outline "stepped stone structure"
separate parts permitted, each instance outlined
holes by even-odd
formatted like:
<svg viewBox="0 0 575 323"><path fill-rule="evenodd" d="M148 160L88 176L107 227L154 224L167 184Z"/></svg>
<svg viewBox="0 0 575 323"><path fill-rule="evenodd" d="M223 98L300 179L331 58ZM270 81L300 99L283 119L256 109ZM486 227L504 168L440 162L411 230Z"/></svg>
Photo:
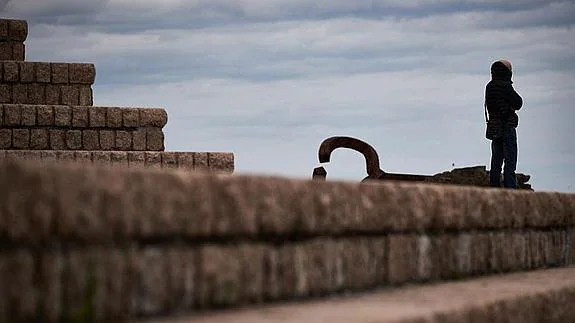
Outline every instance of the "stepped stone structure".
<svg viewBox="0 0 575 323"><path fill-rule="evenodd" d="M93 86L96 76L96 70L94 64L76 63L32 62L24 61L24 42L27 36L28 24L22 20L0 19L0 158L11 158L104 164L133 167L140 166L192 169L222 172L234 172L234 157L232 153L210 152L165 152L163 127L167 124L168 118L166 111L158 108L110 107L93 106Z"/></svg>
<svg viewBox="0 0 575 323"><path fill-rule="evenodd" d="M3 94L0 160L0 322L310 322L479 323L526 322L575 323L575 194L393 181L362 183L328 182L233 174L233 154L164 152L162 128L168 120L164 109L94 107L88 99L80 100L80 87L86 96L94 78L94 66L84 65L71 83L71 66L56 68L50 63L50 82L38 82L38 63L33 63L33 77L22 80L24 62L17 62L17 78L11 61L1 61ZM47 103L48 86L58 86L58 103ZM29 86L42 92L30 101ZM68 90L78 94L78 101L69 101ZM10 20L2 23L9 26L26 22ZM26 87L26 97L13 94ZM457 172L443 177L452 181Z"/></svg>

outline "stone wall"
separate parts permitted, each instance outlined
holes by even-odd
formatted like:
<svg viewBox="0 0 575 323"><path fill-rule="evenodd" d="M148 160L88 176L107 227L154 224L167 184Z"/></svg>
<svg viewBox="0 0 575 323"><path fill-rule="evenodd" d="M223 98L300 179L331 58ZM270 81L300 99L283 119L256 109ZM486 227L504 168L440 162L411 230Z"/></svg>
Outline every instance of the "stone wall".
<svg viewBox="0 0 575 323"><path fill-rule="evenodd" d="M575 194L490 189L465 186L389 182L367 184L289 180L277 178L203 174L145 168L132 169L44 163L0 162L0 236L5 246L0 252L0 305L11 322L26 321L40 314L45 322L92 318L98 321L156 317L267 302L314 297L387 286L462 278L575 264Z"/></svg>
<svg viewBox="0 0 575 323"><path fill-rule="evenodd" d="M96 78L96 67L90 63L38 62L24 61L24 43L29 29L25 20L0 19L0 159L31 159L45 161L58 161L119 166L150 166L204 170L230 173L234 171L234 154L221 152L165 152L163 127L169 122L167 112L162 108L120 107L93 106L93 85Z"/></svg>
<svg viewBox="0 0 575 323"><path fill-rule="evenodd" d="M471 166L473 167L458 168L433 175L426 182L434 183L477 186L489 187L489 172L485 166ZM530 184L528 182L531 176L520 173L516 173L516 179L519 189L533 190ZM503 182L503 178L501 175L501 179Z"/></svg>

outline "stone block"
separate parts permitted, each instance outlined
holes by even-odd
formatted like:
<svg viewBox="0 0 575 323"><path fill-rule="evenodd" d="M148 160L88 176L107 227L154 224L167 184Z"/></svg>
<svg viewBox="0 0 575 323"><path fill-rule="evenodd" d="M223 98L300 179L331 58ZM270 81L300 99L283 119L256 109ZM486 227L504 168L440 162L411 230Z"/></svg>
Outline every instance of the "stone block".
<svg viewBox="0 0 575 323"><path fill-rule="evenodd" d="M23 42L26 40L28 32L28 26L27 21L23 20L19 20L11 19L9 20L8 21L8 40L19 42Z"/></svg>
<svg viewBox="0 0 575 323"><path fill-rule="evenodd" d="M165 153L161 154L162 158L162 168L171 168L173 169L178 168L178 162L177 153L173 152L163 152Z"/></svg>
<svg viewBox="0 0 575 323"><path fill-rule="evenodd" d="M85 84L90 85L94 83L95 79L96 72L94 64L76 63L70 63L69 66L69 80L71 84Z"/></svg>
<svg viewBox="0 0 575 323"><path fill-rule="evenodd" d="M419 238L417 235L401 234L393 234L388 236L388 257L389 261L388 268L389 282L392 284L397 284L419 280Z"/></svg>
<svg viewBox="0 0 575 323"><path fill-rule="evenodd" d="M75 163L76 160L75 159L76 156L74 151L67 150L63 150L61 151L57 151L56 153L58 162L61 163Z"/></svg>
<svg viewBox="0 0 575 323"><path fill-rule="evenodd" d="M135 294L135 312L141 315L153 315L163 313L170 311L189 310L193 308L195 301L196 286L197 282L195 279L197 268L197 254L194 249L176 248L161 249L150 247L143 250L139 253L139 272Z"/></svg>
<svg viewBox="0 0 575 323"><path fill-rule="evenodd" d="M113 150L115 146L115 131L113 130L99 130L99 138L100 148L103 150Z"/></svg>
<svg viewBox="0 0 575 323"><path fill-rule="evenodd" d="M101 107L92 107L88 109L89 113L89 126L92 128L102 128L106 127L106 109Z"/></svg>
<svg viewBox="0 0 575 323"><path fill-rule="evenodd" d="M194 157L194 170L199 171L207 171L209 170L208 163L208 153L204 152L195 152L193 153Z"/></svg>
<svg viewBox="0 0 575 323"><path fill-rule="evenodd" d="M132 150L132 132L130 131L119 130L115 131L115 148L122 151L127 151Z"/></svg>
<svg viewBox="0 0 575 323"><path fill-rule="evenodd" d="M51 81L51 68L50 63L42 62L34 62L33 64L35 67L35 81L39 83L50 83ZM56 104L58 103L53 103Z"/></svg>
<svg viewBox="0 0 575 323"><path fill-rule="evenodd" d="M148 127L163 128L167 123L168 119L167 112L163 109L140 109L139 112L140 126L144 127Z"/></svg>
<svg viewBox="0 0 575 323"><path fill-rule="evenodd" d="M74 158L77 163L88 164L92 164L92 152L88 151L75 151L74 154Z"/></svg>
<svg viewBox="0 0 575 323"><path fill-rule="evenodd" d="M110 155L111 165L114 166L118 166L127 167L128 165L128 159L127 152L123 151L111 151Z"/></svg>
<svg viewBox="0 0 575 323"><path fill-rule="evenodd" d="M121 128L122 126L122 109L117 107L111 107L106 109L107 127L110 128Z"/></svg>
<svg viewBox="0 0 575 323"><path fill-rule="evenodd" d="M79 105L84 106L92 106L93 104L93 92L90 86L80 86L79 89Z"/></svg>
<svg viewBox="0 0 575 323"><path fill-rule="evenodd" d="M60 129L50 129L49 131L49 135L50 149L55 150L66 150L66 138L65 131Z"/></svg>
<svg viewBox="0 0 575 323"><path fill-rule="evenodd" d="M126 128L134 128L139 126L139 114L138 109L134 108L123 108L122 111L123 127Z"/></svg>
<svg viewBox="0 0 575 323"><path fill-rule="evenodd" d="M31 83L35 82L35 77L34 64L29 62L20 62L19 64L20 80L21 83Z"/></svg>
<svg viewBox="0 0 575 323"><path fill-rule="evenodd" d="M146 142L146 138L147 132L145 128L139 128L132 132L133 138L133 150L140 151L145 151L147 148Z"/></svg>
<svg viewBox="0 0 575 323"><path fill-rule="evenodd" d="M11 103L12 101L12 89L11 85L5 84L0 84L0 103Z"/></svg>
<svg viewBox="0 0 575 323"><path fill-rule="evenodd" d="M40 160L48 162L53 162L57 161L57 155L55 151L45 150L40 152ZM50 229L51 231L51 226Z"/></svg>
<svg viewBox="0 0 575 323"><path fill-rule="evenodd" d="M152 151L164 151L164 135L162 130L158 128L147 128L146 131L146 144L147 150Z"/></svg>
<svg viewBox="0 0 575 323"><path fill-rule="evenodd" d="M55 125L55 109L53 106L43 105L39 105L41 106L37 106L37 122L39 126L51 126Z"/></svg>
<svg viewBox="0 0 575 323"><path fill-rule="evenodd" d="M12 129L0 128L0 149L10 149L12 145Z"/></svg>
<svg viewBox="0 0 575 323"><path fill-rule="evenodd" d="M205 245L199 248L199 284L197 287L197 300L200 308L219 306L231 305L239 303L241 299L243 285L250 282L242 282L242 261L239 249L229 246Z"/></svg>
<svg viewBox="0 0 575 323"><path fill-rule="evenodd" d="M30 143L30 133L29 129L13 129L12 136L13 136L12 141L12 147L15 149L29 149Z"/></svg>
<svg viewBox="0 0 575 323"><path fill-rule="evenodd" d="M189 170L193 170L194 168L194 157L193 153L184 152L180 152L177 154L178 160L178 166L180 169Z"/></svg>
<svg viewBox="0 0 575 323"><path fill-rule="evenodd" d="M110 165L111 161L111 156L109 151L94 151L92 154L93 163L96 165L101 165L106 166Z"/></svg>
<svg viewBox="0 0 575 323"><path fill-rule="evenodd" d="M85 128L89 126L88 108L84 106L73 106L71 110L72 110L72 121L71 123L72 127L79 128Z"/></svg>
<svg viewBox="0 0 575 323"><path fill-rule="evenodd" d="M66 255L64 262L64 274L62 280L62 305L67 311L63 313L62 320L66 321L75 320L84 320L107 321L125 320L129 317L133 317L135 314L131 305L131 296L136 284L135 277L137 271L134 265L133 256L134 252L130 248L126 251L98 248L89 248L85 250L73 250Z"/></svg>
<svg viewBox="0 0 575 323"><path fill-rule="evenodd" d="M0 40L5 41L9 40L8 39L9 32L8 31L8 20L6 19L0 19Z"/></svg>
<svg viewBox="0 0 575 323"><path fill-rule="evenodd" d="M4 61L3 64L3 82L14 83L20 82L19 81L19 67L18 62L14 61Z"/></svg>
<svg viewBox="0 0 575 323"><path fill-rule="evenodd" d="M51 69L51 83L54 84L69 84L69 68L68 70L69 65L65 63L50 63Z"/></svg>
<svg viewBox="0 0 575 323"><path fill-rule="evenodd" d="M99 134L98 130L82 130L82 146L84 150L92 151L96 150L100 150L99 135Z"/></svg>
<svg viewBox="0 0 575 323"><path fill-rule="evenodd" d="M11 42L1 42L0 40L0 61L10 61L14 60L13 57L13 43Z"/></svg>
<svg viewBox="0 0 575 323"><path fill-rule="evenodd" d="M386 253L386 246L387 242L384 237L378 238L359 238L342 239L338 243L338 268L342 271L336 273L336 286L340 286L346 289L351 289L355 290L369 288L388 281L388 261Z"/></svg>
<svg viewBox="0 0 575 323"><path fill-rule="evenodd" d="M75 106L79 105L80 93L79 87L76 85L62 85L61 88L61 102L62 104L71 106Z"/></svg>
<svg viewBox="0 0 575 323"><path fill-rule="evenodd" d="M61 87L62 86L58 85L47 84L45 90L46 100L46 104L54 105L58 105L62 104L61 95Z"/></svg>
<svg viewBox="0 0 575 323"><path fill-rule="evenodd" d="M465 275L467 273L461 273L459 266L458 251L458 236L447 234L440 234L429 237L429 252L421 252L427 248L425 248L426 242L420 240L420 244L419 248L420 252L420 257L419 261L420 265L420 277L424 279L439 280L445 280L457 278ZM421 270L426 261L430 261L430 271Z"/></svg>
<svg viewBox="0 0 575 323"><path fill-rule="evenodd" d="M27 84L13 84L12 87L12 103L17 104L25 104L30 103L28 96Z"/></svg>
<svg viewBox="0 0 575 323"><path fill-rule="evenodd" d="M148 167L160 168L161 166L161 153L157 152L150 152L146 151L145 154L145 166Z"/></svg>
<svg viewBox="0 0 575 323"><path fill-rule="evenodd" d="M21 43L13 43L12 50L12 60L19 61L24 61L25 59L25 44Z"/></svg>
<svg viewBox="0 0 575 323"><path fill-rule="evenodd" d="M4 105L2 104L0 104L0 126L3 126L4 124Z"/></svg>
<svg viewBox="0 0 575 323"><path fill-rule="evenodd" d="M234 155L231 153L208 153L208 163L210 171L217 172L223 172L230 173L234 171Z"/></svg>
<svg viewBox="0 0 575 323"><path fill-rule="evenodd" d="M54 106L54 124L58 127L68 127L72 126L72 109L70 106L60 105L56 105L58 106Z"/></svg>
<svg viewBox="0 0 575 323"><path fill-rule="evenodd" d="M80 130L67 130L66 133L66 143L67 149L74 150L80 150L82 147L82 131Z"/></svg>
<svg viewBox="0 0 575 323"><path fill-rule="evenodd" d="M24 126L31 127L36 126L36 122L37 110L35 105L23 105L21 108L21 114L22 112L21 121L21 125ZM1 121L1 117L0 115L0 119Z"/></svg>
<svg viewBox="0 0 575 323"><path fill-rule="evenodd" d="M4 126L14 127L15 126L20 126L21 124L22 112L22 106L20 105L14 104L10 104L8 105L4 105Z"/></svg>
<svg viewBox="0 0 575 323"><path fill-rule="evenodd" d="M128 152L128 166L131 167L144 167L145 165L145 153L143 152L136 152L130 151L132 152Z"/></svg>
<svg viewBox="0 0 575 323"><path fill-rule="evenodd" d="M32 104L37 104L37 105L46 103L46 85L37 83L26 84L27 98L27 103Z"/></svg>

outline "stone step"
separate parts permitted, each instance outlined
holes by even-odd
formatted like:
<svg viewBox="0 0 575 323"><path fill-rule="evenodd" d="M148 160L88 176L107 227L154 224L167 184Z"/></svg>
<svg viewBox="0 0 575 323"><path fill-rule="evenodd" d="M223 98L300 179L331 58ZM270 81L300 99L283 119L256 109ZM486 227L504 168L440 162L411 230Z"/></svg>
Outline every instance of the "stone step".
<svg viewBox="0 0 575 323"><path fill-rule="evenodd" d="M302 322L315 323L351 323L446 323L450 322L459 323L471 322L478 323L518 322L525 323L571 323L575 321L575 268L571 268L553 269L478 278L470 280L422 286L418 285L388 290L384 290L317 301L294 303L191 316L181 316L168 319L141 320L142 323L222 323L226 322L275 323L298 323Z"/></svg>
<svg viewBox="0 0 575 323"><path fill-rule="evenodd" d="M95 107L55 105L34 105L0 104L0 149L31 150L89 150L164 151L164 135L162 129L167 124L167 114L165 110L160 108L141 108Z"/></svg>
<svg viewBox="0 0 575 323"><path fill-rule="evenodd" d="M174 168L188 170L211 171L215 172L232 173L234 170L234 157L233 153L218 152L165 152L143 151L75 151L63 150L65 151L43 150L0 150L0 160L30 160L50 162L72 162L99 165L105 165L137 167Z"/></svg>
<svg viewBox="0 0 575 323"><path fill-rule="evenodd" d="M23 20L5 19L0 19L0 61L6 60L13 61L25 61L25 47L24 42L27 37L28 27L27 22Z"/></svg>
<svg viewBox="0 0 575 323"><path fill-rule="evenodd" d="M6 19L2 18L0 21L0 41L12 41L23 42L26 40L28 33L28 26L27 21L23 20L11 19Z"/></svg>
<svg viewBox="0 0 575 323"><path fill-rule="evenodd" d="M57 104L89 106L93 104L93 92L91 86L95 80L96 71L94 64L78 63L62 63L30 62L0 61L0 103L27 104Z"/></svg>
<svg viewBox="0 0 575 323"><path fill-rule="evenodd" d="M331 295L347 291L363 291L377 287L450 280L552 267L565 267L575 264L575 194L490 189L414 183L389 183L367 184L304 181L278 178L160 171L143 168L132 169L31 162L0 161L0 232L5 248L0 249L0 307L10 309L5 314L14 322L28 321L39 314L45 322L66 321L82 313L81 321L117 321L182 313Z"/></svg>

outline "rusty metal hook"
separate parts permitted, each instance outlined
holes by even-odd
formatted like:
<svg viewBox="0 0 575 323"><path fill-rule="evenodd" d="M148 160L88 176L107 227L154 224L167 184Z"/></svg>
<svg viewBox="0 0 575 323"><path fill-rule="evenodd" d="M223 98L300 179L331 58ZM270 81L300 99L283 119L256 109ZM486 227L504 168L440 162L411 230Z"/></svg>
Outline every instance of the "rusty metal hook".
<svg viewBox="0 0 575 323"><path fill-rule="evenodd" d="M361 153L364 157L366 162L366 169L368 176L364 178L361 182L364 182L368 180L389 180L412 181L422 182L427 181L430 176L422 175L408 174L388 173L380 169L379 157L375 149L367 143L359 139L345 136L335 136L326 139L322 142L319 148L318 157L320 163L325 163L330 162L331 153L336 149L341 148L346 148L354 150ZM314 168L312 175L312 179L317 180L325 180L327 176L327 171L322 166Z"/></svg>
<svg viewBox="0 0 575 323"><path fill-rule="evenodd" d="M361 181L364 181L370 179L378 179L384 176L385 172L380 169L379 157L375 149L367 143L359 139L345 136L335 136L325 139L320 145L318 155L319 163L325 163L330 162L331 154L333 151L339 148L347 148L359 152L364 156L366 164L366 171L368 176ZM315 168L312 174L312 179L325 180L328 172L321 166Z"/></svg>

